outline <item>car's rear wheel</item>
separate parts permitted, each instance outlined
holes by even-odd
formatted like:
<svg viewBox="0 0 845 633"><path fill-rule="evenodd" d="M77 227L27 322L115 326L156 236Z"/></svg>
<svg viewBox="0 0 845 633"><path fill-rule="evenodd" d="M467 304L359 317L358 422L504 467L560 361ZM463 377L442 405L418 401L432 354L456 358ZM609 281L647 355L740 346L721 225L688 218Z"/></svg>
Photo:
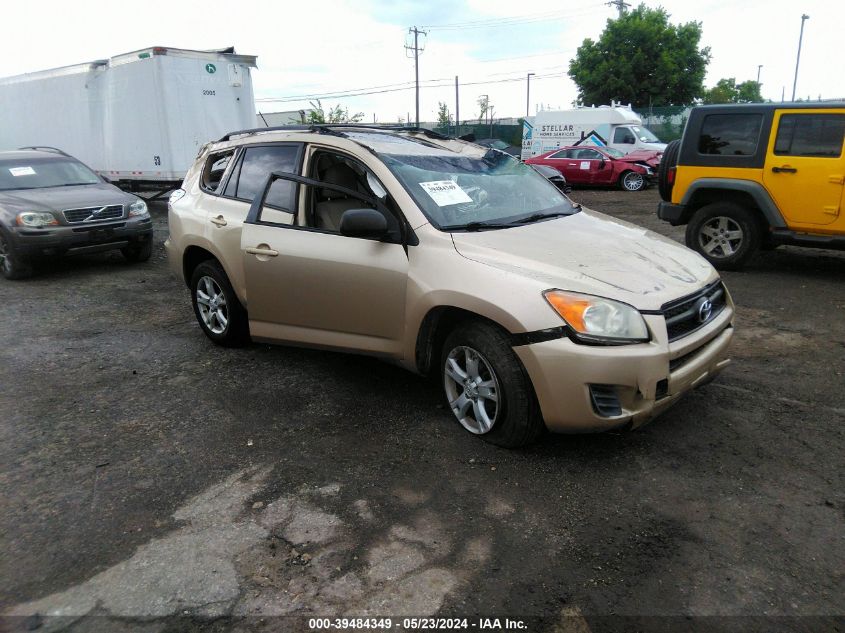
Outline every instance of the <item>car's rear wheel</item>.
<svg viewBox="0 0 845 633"><path fill-rule="evenodd" d="M441 357L441 373L448 406L459 423L468 431L494 444L506 447L518 447L534 441L545 428L530 380L521 363L512 350L506 333L492 324L474 321L462 324L447 337Z"/></svg>
<svg viewBox="0 0 845 633"><path fill-rule="evenodd" d="M680 148L681 140L674 140L669 143L665 149L658 168L657 177L659 194L664 201L670 202L674 184L674 180L670 181L670 170L676 167Z"/></svg>
<svg viewBox="0 0 845 633"><path fill-rule="evenodd" d="M687 246L697 251L719 270L738 270L748 262L760 246L762 230L755 216L747 209L737 204L724 202L707 205L696 211L686 229L685 241Z"/></svg>
<svg viewBox="0 0 845 633"><path fill-rule="evenodd" d="M23 279L31 276L33 271L30 262L24 257L15 251L10 239L4 230L0 230L0 271L6 279L13 280Z"/></svg>
<svg viewBox="0 0 845 633"><path fill-rule="evenodd" d="M645 188L646 184L645 177L640 173L632 171L625 171L620 177L619 184L622 189L629 191L639 191Z"/></svg>
<svg viewBox="0 0 845 633"><path fill-rule="evenodd" d="M249 339L248 320L247 313L241 305L224 271L218 262L210 259L199 264L193 272L191 280L191 292L192 302L196 317L204 333L216 344L230 347L242 345Z"/></svg>
<svg viewBox="0 0 845 633"><path fill-rule="evenodd" d="M152 239L148 239L139 244L135 244L122 248L121 252L125 259L130 262L137 263L148 261L151 257L153 248Z"/></svg>

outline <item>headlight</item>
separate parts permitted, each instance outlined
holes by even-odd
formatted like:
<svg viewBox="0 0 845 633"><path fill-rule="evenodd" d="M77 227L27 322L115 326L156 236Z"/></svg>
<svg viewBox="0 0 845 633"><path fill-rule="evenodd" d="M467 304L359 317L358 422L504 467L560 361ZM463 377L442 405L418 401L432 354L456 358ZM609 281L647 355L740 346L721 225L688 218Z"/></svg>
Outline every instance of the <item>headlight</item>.
<svg viewBox="0 0 845 633"><path fill-rule="evenodd" d="M17 225L36 228L53 225L58 225L59 223L55 216L51 213L31 212L22 212L17 215L16 219Z"/></svg>
<svg viewBox="0 0 845 633"><path fill-rule="evenodd" d="M557 290L547 290L544 294L545 299L573 330L575 337L585 343L608 344L624 344L649 341L649 333L643 317L635 308L623 303L599 297Z"/></svg>
<svg viewBox="0 0 845 633"><path fill-rule="evenodd" d="M129 205L129 217L149 217L147 205L145 201L139 199L135 202Z"/></svg>

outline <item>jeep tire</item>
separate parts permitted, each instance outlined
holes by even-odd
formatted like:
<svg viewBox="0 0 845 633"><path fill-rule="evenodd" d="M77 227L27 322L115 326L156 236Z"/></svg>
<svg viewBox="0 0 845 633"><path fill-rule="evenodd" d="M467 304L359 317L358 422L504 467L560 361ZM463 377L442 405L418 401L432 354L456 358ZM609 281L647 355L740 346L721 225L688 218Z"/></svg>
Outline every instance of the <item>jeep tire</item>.
<svg viewBox="0 0 845 633"><path fill-rule="evenodd" d="M717 202L704 206L696 211L686 229L685 239L686 245L699 253L719 270L739 270L747 263L760 247L763 230L758 219L752 211L738 204L729 202Z"/></svg>
<svg viewBox="0 0 845 633"><path fill-rule="evenodd" d="M677 165L681 140L674 140L669 143L666 148L659 164L657 173L658 189L661 199L667 202L671 201L673 187L674 183L669 181L669 171Z"/></svg>

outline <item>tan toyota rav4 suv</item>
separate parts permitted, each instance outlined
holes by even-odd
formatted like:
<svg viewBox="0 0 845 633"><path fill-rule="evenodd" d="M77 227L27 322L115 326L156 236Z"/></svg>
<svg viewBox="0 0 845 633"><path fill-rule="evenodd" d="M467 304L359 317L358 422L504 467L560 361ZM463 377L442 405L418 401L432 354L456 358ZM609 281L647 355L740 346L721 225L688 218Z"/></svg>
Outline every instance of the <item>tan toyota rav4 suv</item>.
<svg viewBox="0 0 845 633"><path fill-rule="evenodd" d="M725 354L732 336L733 303L714 268L694 251L643 229L579 207L530 167L504 153L421 130L322 126L239 131L203 148L183 184L170 198L168 251L173 270L187 282L200 328L217 344L234 345L251 339L371 354L423 374L437 373L453 415L465 429L499 445L516 446L532 441L543 430L575 432L637 427L663 410L685 392L709 381L729 362Z"/></svg>

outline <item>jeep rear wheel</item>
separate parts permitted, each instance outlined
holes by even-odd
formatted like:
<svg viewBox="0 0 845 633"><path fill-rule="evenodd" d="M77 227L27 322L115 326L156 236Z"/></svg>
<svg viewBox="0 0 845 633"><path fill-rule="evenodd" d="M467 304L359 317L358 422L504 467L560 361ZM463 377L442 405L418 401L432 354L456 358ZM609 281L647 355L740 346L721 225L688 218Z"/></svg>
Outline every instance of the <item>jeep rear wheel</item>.
<svg viewBox="0 0 845 633"><path fill-rule="evenodd" d="M762 231L756 218L748 209L732 203L714 203L703 207L696 212L687 227L685 237L686 245L700 253L715 267L722 270L737 270L743 267L760 247Z"/></svg>
<svg viewBox="0 0 845 633"><path fill-rule="evenodd" d="M639 191L645 188L646 184L644 176L640 173L632 171L626 171L621 176L619 182L621 188L628 191Z"/></svg>

